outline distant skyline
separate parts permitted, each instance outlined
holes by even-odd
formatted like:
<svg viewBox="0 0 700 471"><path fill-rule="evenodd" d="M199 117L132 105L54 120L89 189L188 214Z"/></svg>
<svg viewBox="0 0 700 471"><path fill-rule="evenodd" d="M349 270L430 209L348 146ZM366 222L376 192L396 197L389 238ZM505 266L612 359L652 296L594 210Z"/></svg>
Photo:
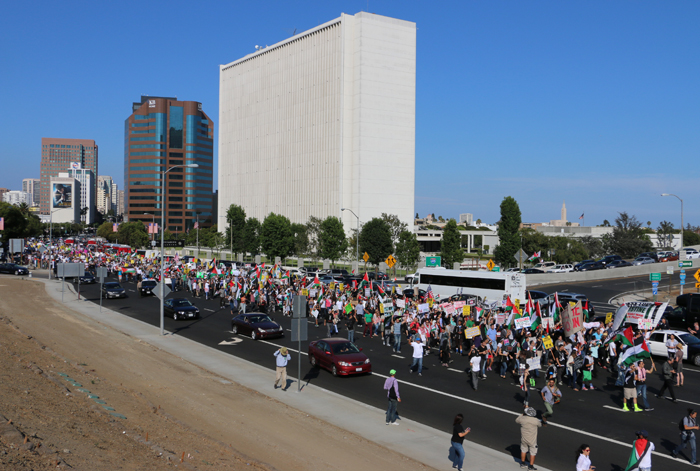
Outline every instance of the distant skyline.
<svg viewBox="0 0 700 471"><path fill-rule="evenodd" d="M0 53L5 72L0 77L3 107L0 186L19 191L23 178L39 178L42 137L95 140L100 150L99 175L110 175L123 188L123 126L133 103L142 95L170 96L200 102L218 125L219 67L254 51L255 45L269 45L340 16L364 11L417 22L416 140L415 212L458 218L460 213L471 213L484 222L497 222L501 200L507 195L517 199L525 222L542 222L557 219L564 199L572 223L584 212L586 225L598 225L624 211L655 228L662 219L680 225L680 202L660 193L674 193L685 200L685 222L700 226L698 162L700 155L700 34L700 2L690 0L661 3L652 1L585 2L464 2L372 1L360 0L334 2L311 0L301 3L255 4L127 1L116 4L73 2L16 2L3 6L0 35L5 46ZM172 68L179 63L178 73L161 73Z"/></svg>

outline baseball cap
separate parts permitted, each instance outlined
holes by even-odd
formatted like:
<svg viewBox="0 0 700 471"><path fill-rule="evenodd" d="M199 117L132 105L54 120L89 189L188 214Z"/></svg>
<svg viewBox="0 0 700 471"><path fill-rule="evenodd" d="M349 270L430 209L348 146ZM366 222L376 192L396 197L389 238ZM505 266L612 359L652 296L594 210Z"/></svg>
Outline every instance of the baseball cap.
<svg viewBox="0 0 700 471"><path fill-rule="evenodd" d="M389 373L391 374L389 375L394 375L396 374L396 370L395 369L391 369Z"/></svg>
<svg viewBox="0 0 700 471"><path fill-rule="evenodd" d="M635 434L641 436L645 438L648 438L648 432L645 430L642 430L635 432Z"/></svg>

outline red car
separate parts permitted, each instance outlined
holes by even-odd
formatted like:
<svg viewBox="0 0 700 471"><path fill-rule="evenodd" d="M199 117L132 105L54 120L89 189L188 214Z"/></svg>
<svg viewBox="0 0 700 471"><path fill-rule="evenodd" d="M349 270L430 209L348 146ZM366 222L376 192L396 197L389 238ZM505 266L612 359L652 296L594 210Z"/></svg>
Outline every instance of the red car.
<svg viewBox="0 0 700 471"><path fill-rule="evenodd" d="M343 376L359 374L370 373L372 369L370 360L356 345L346 339L338 338L328 338L310 342L308 352L310 364L314 367L321 367L327 369L335 376Z"/></svg>

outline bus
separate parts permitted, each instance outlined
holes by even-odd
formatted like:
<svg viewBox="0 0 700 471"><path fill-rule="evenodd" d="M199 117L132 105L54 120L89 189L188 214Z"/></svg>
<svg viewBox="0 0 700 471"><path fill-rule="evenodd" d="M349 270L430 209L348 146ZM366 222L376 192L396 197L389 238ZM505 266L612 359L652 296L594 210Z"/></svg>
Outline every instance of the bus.
<svg viewBox="0 0 700 471"><path fill-rule="evenodd" d="M514 303L516 299L523 303L526 299L526 280L524 274L511 272L471 271L444 269L423 268L416 272L413 282L414 286L427 291L429 286L435 297L446 298L456 294L476 295L484 302L499 302L509 297Z"/></svg>

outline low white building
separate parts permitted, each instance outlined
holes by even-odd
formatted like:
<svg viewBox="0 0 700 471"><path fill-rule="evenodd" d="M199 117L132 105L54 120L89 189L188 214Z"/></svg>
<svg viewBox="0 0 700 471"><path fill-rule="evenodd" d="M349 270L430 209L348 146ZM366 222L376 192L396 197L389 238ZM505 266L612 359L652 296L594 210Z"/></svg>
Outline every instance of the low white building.
<svg viewBox="0 0 700 471"><path fill-rule="evenodd" d="M80 200L81 184L78 180L63 173L56 177L51 177L49 185L49 206L50 212L49 219L54 223L71 223L80 222Z"/></svg>
<svg viewBox="0 0 700 471"><path fill-rule="evenodd" d="M8 191L3 194L3 201L14 205L18 205L22 203L26 203L29 207L33 205L33 197L31 193L24 191Z"/></svg>

